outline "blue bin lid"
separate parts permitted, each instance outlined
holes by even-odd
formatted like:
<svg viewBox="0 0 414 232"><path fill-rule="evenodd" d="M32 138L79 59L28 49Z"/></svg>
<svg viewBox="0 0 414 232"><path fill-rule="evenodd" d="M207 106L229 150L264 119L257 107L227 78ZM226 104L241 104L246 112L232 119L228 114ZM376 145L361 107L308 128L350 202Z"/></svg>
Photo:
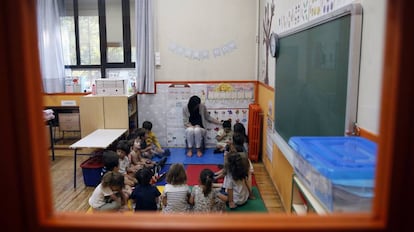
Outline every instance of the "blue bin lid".
<svg viewBox="0 0 414 232"><path fill-rule="evenodd" d="M345 185L348 179L350 183L357 179L370 180L374 180L375 172L377 151L377 147L376 143L362 137L346 136L329 136L325 137L299 136L295 136L290 138L288 143L294 151L310 164L323 175L334 182L339 182Z"/></svg>

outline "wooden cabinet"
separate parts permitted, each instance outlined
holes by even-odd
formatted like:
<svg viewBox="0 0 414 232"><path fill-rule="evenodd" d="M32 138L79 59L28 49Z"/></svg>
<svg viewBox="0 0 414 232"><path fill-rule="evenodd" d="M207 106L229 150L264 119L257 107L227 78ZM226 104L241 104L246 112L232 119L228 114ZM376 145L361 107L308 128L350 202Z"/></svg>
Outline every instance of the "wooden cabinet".
<svg viewBox="0 0 414 232"><path fill-rule="evenodd" d="M291 208L291 212L295 214L302 215L309 214L307 213L325 214L328 212L327 211L322 205L311 193L296 175L294 174L292 177L292 187Z"/></svg>
<svg viewBox="0 0 414 232"><path fill-rule="evenodd" d="M80 104L79 108L80 114L81 136L84 137L97 129L128 129L127 135L131 129L136 129L138 121L137 102L137 98L136 93L132 95L114 96L88 95L80 98Z"/></svg>

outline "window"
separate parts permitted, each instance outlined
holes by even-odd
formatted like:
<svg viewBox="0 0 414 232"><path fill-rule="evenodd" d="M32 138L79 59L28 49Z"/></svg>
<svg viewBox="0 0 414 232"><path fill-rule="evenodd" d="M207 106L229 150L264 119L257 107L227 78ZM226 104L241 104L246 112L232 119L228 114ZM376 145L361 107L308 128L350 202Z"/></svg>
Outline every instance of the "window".
<svg viewBox="0 0 414 232"><path fill-rule="evenodd" d="M90 83L97 78L107 78L108 69L134 69L135 65L135 52L130 52L135 50L135 29L134 25L135 9L135 0L61 0L62 9L61 14L61 30L66 74L70 76L77 76L81 73L85 83ZM85 86L85 91L89 91L90 86Z"/></svg>

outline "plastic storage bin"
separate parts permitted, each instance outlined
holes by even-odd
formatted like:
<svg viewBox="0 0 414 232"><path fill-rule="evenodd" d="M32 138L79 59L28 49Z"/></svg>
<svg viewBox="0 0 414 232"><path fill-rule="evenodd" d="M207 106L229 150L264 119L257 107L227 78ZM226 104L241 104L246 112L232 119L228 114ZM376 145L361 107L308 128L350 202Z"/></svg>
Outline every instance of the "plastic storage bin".
<svg viewBox="0 0 414 232"><path fill-rule="evenodd" d="M83 176L85 185L95 187L100 183L101 179L101 174L103 166L103 162L102 157L101 155L97 155L89 158L83 162L82 162L80 166L82 169Z"/></svg>
<svg viewBox="0 0 414 232"><path fill-rule="evenodd" d="M291 137L288 143L295 152L294 165L294 170L297 176L303 181L306 186L320 201L328 211L344 212L355 211L371 211L376 163L377 146L374 142L360 137L308 137Z"/></svg>

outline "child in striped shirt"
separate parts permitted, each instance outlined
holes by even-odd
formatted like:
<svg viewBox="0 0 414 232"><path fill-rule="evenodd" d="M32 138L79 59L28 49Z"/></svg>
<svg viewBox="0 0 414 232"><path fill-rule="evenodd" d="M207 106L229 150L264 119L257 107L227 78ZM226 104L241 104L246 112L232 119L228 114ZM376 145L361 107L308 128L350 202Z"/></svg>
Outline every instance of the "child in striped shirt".
<svg viewBox="0 0 414 232"><path fill-rule="evenodd" d="M184 213L190 211L189 197L191 193L189 186L187 184L187 177L183 163L173 163L170 168L166 175L166 183L163 193L161 197L163 206L162 211L164 213Z"/></svg>

